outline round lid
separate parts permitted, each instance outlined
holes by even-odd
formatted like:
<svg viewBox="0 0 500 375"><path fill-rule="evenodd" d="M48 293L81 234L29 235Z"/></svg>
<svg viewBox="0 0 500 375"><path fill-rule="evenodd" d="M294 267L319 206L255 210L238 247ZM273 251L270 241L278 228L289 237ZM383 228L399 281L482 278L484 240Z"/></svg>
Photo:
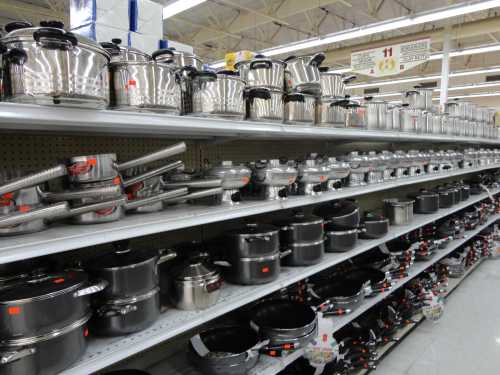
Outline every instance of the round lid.
<svg viewBox="0 0 500 375"><path fill-rule="evenodd" d="M278 233L279 230L280 229L272 225L266 224L251 223L247 223L244 227L235 229L229 231L225 233L228 235L233 236L246 235L244 236L261 235Z"/></svg>
<svg viewBox="0 0 500 375"><path fill-rule="evenodd" d="M222 161L221 164L210 169L209 174L218 176L222 176L235 175L233 176L242 175L250 175L252 170L243 165L239 165L235 164L231 161Z"/></svg>
<svg viewBox="0 0 500 375"><path fill-rule="evenodd" d="M0 286L0 304L24 302L22 300L39 299L45 299L57 295L68 293L74 291L87 281L88 277L86 273L78 271L71 271L52 274L45 274L33 276L17 280Z"/></svg>
<svg viewBox="0 0 500 375"><path fill-rule="evenodd" d="M109 42L104 42L100 45L109 52L112 56L112 63L121 62L147 62L152 60L151 56L137 49L132 47L128 47L121 45L122 40L117 38Z"/></svg>
<svg viewBox="0 0 500 375"><path fill-rule="evenodd" d="M114 251L95 258L89 261L85 266L89 269L109 269L118 268L136 265L152 259L158 255L158 251L146 250L133 250L129 247L122 249L117 249Z"/></svg>
<svg viewBox="0 0 500 375"><path fill-rule="evenodd" d="M201 280L212 277L218 275L218 271L214 267L200 259L196 258L189 260L178 272L175 279L184 281L191 280Z"/></svg>
<svg viewBox="0 0 500 375"><path fill-rule="evenodd" d="M302 212L296 212L292 217L281 222L280 224L290 225L299 224L310 224L323 223L323 218L313 215L307 215Z"/></svg>

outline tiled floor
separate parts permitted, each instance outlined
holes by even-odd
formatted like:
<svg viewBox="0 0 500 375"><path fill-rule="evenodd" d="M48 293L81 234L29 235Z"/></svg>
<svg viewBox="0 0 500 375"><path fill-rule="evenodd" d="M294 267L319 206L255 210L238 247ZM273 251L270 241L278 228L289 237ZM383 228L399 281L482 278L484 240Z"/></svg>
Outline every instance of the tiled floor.
<svg viewBox="0 0 500 375"><path fill-rule="evenodd" d="M379 375L500 375L500 259L485 261L461 283L455 291L448 297L444 317L436 323L425 321L414 330L391 352L382 360L377 369L372 374Z"/></svg>

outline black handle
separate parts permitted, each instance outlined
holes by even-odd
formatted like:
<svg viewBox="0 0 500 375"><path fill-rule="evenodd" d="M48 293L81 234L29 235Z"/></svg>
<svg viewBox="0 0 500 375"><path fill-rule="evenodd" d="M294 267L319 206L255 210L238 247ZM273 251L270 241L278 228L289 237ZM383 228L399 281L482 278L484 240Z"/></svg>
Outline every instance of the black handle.
<svg viewBox="0 0 500 375"><path fill-rule="evenodd" d="M5 56L7 60L8 61L13 64L20 65L22 65L26 62L27 58L27 53L22 49L17 48L13 48L7 52Z"/></svg>
<svg viewBox="0 0 500 375"><path fill-rule="evenodd" d="M343 83L346 84L358 78L357 77L356 75L352 75L350 76L349 76L343 79Z"/></svg>
<svg viewBox="0 0 500 375"><path fill-rule="evenodd" d="M111 42L116 45L120 45L122 43L122 39L118 38L115 38L111 39Z"/></svg>
<svg viewBox="0 0 500 375"><path fill-rule="evenodd" d="M181 76L184 72L187 72L187 76L190 78L194 78L198 72L198 71L195 67L189 66L183 66L180 71Z"/></svg>
<svg viewBox="0 0 500 375"><path fill-rule="evenodd" d="M37 43L42 39L49 39L44 45L45 48L54 49L59 49L66 50L69 42L72 46L76 46L78 44L78 40L74 34L70 32L66 32L63 30L51 28L41 28L33 33L33 37Z"/></svg>
<svg viewBox="0 0 500 375"><path fill-rule="evenodd" d="M7 24L6 24L4 28L7 33L9 33L12 31L20 29L33 27L33 24L28 22L19 21L15 21Z"/></svg>
<svg viewBox="0 0 500 375"><path fill-rule="evenodd" d="M194 76L200 79L210 81L216 81L217 79L217 74L213 72L203 71L199 72L196 72Z"/></svg>
<svg viewBox="0 0 500 375"><path fill-rule="evenodd" d="M326 58L325 54L321 53L318 53L310 60L309 65L317 67L319 67L325 59Z"/></svg>
<svg viewBox="0 0 500 375"><path fill-rule="evenodd" d="M278 196L281 198L287 198L288 196L288 189L286 188L282 188L282 189L278 191Z"/></svg>
<svg viewBox="0 0 500 375"><path fill-rule="evenodd" d="M270 69L272 68L272 62L268 60L260 60L256 61L252 61L249 66L249 69L254 70L252 69L257 69L261 68Z"/></svg>
<svg viewBox="0 0 500 375"><path fill-rule="evenodd" d="M100 45L108 52L112 55L115 56L120 54L120 49L117 43L111 42L101 42Z"/></svg>
<svg viewBox="0 0 500 375"><path fill-rule="evenodd" d="M322 187L321 184L320 184L313 186L313 191L316 192L320 192L322 191Z"/></svg>
<svg viewBox="0 0 500 375"><path fill-rule="evenodd" d="M350 100L346 99L341 100L335 101L330 104L331 107L336 106L340 106L345 107L350 104Z"/></svg>
<svg viewBox="0 0 500 375"><path fill-rule="evenodd" d="M419 94L418 91L414 90L410 90L406 92L405 95L407 98L410 94L414 93Z"/></svg>
<svg viewBox="0 0 500 375"><path fill-rule="evenodd" d="M6 46L2 43L0 41L0 55L5 53L6 51L7 53L7 49Z"/></svg>
<svg viewBox="0 0 500 375"><path fill-rule="evenodd" d="M375 98L372 96L366 96L365 95L364 100L369 101L373 100Z"/></svg>
<svg viewBox="0 0 500 375"><path fill-rule="evenodd" d="M319 71L322 73L328 72L330 68L331 67L327 67L326 66L322 67L319 67Z"/></svg>
<svg viewBox="0 0 500 375"><path fill-rule="evenodd" d="M257 88L247 91L247 97L250 102L253 102L253 99L256 98L267 100L271 100L271 94L269 89L261 88Z"/></svg>
<svg viewBox="0 0 500 375"><path fill-rule="evenodd" d="M284 61L286 62L296 58L296 56L294 55L290 55L292 56L288 56Z"/></svg>
<svg viewBox="0 0 500 375"><path fill-rule="evenodd" d="M290 95L285 95L284 100L285 103L290 102L305 102L305 100L304 95L300 94L288 94Z"/></svg>
<svg viewBox="0 0 500 375"><path fill-rule="evenodd" d="M41 21L40 24L41 27L47 27L60 29L64 29L64 23L60 21L54 20L51 20L47 21Z"/></svg>
<svg viewBox="0 0 500 375"><path fill-rule="evenodd" d="M239 76L239 72L230 70L221 70L216 72L218 73L216 74L220 74L232 76Z"/></svg>
<svg viewBox="0 0 500 375"><path fill-rule="evenodd" d="M156 51L152 53L152 58L156 60L156 59L158 56L169 55L172 59L174 55L174 54L171 49L167 48L166 49L162 49L156 50Z"/></svg>

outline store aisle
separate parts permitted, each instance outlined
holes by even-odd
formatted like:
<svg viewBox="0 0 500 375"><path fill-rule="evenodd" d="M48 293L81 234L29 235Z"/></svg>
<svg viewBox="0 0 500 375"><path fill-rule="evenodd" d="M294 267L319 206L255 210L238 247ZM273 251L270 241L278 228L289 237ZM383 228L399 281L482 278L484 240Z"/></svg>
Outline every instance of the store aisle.
<svg viewBox="0 0 500 375"><path fill-rule="evenodd" d="M380 375L487 375L500 374L500 260L485 260L477 269L468 276L448 298L445 313L442 319L436 323L425 321L418 327L385 357L373 374Z"/></svg>

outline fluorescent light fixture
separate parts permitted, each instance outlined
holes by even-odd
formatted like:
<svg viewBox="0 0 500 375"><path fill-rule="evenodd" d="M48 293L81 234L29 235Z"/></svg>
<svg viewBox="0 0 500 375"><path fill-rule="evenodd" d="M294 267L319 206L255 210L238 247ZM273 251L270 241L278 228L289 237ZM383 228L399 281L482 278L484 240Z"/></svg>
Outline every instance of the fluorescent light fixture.
<svg viewBox="0 0 500 375"><path fill-rule="evenodd" d="M177 0L168 5L163 8L163 19L166 19L174 16L186 10L196 6L205 2L207 0Z"/></svg>
<svg viewBox="0 0 500 375"><path fill-rule="evenodd" d="M461 3L446 7L423 12L408 16L393 19L346 30L300 41L270 48L262 50L261 53L270 56L278 55L305 49L354 39L372 35L378 33L390 31L422 24L451 18L475 12L486 10L500 6L500 0L483 0L481 1L473 1Z"/></svg>

